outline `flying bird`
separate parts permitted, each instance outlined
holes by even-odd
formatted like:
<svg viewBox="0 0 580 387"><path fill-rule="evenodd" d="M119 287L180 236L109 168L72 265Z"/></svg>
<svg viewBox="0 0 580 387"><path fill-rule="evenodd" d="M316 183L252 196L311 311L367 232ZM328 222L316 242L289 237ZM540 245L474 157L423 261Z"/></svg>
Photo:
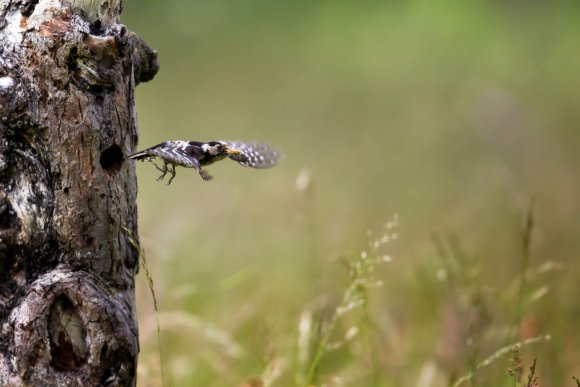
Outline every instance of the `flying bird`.
<svg viewBox="0 0 580 387"><path fill-rule="evenodd" d="M167 173L171 175L166 185L170 185L176 174L175 166L180 166L188 168L195 168L204 181L213 179L202 167L223 159L227 157L237 162L243 166L260 169L269 168L277 164L280 157L280 152L267 144L251 143L228 141L211 141L207 142L189 141L167 141L130 155L129 159L152 161L157 169L162 172L157 180L163 180ZM155 159L160 159L163 163L162 168L154 163Z"/></svg>

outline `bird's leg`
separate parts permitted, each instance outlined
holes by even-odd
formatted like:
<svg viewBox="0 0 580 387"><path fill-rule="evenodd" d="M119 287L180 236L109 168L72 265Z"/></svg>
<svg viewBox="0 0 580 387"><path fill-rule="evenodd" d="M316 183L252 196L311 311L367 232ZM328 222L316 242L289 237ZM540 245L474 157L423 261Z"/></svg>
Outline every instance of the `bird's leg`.
<svg viewBox="0 0 580 387"><path fill-rule="evenodd" d="M153 160L150 160L156 168L157 169L162 172L164 172L164 169L163 169L156 164Z"/></svg>
<svg viewBox="0 0 580 387"><path fill-rule="evenodd" d="M171 177L169 179L167 183L167 185L170 185L172 181L176 175L176 173L175 164L170 164L169 172L171 173Z"/></svg>
<svg viewBox="0 0 580 387"><path fill-rule="evenodd" d="M199 163L196 159L193 160L193 167L195 168L202 178L202 179L207 181L212 179L212 176L208 174L205 170L202 169Z"/></svg>
<svg viewBox="0 0 580 387"><path fill-rule="evenodd" d="M212 179L212 176L210 175L198 165L195 167L198 172L202 178L203 180L207 181Z"/></svg>
<svg viewBox="0 0 580 387"><path fill-rule="evenodd" d="M164 161L163 168L159 167L158 165L153 162L153 163L158 170L162 172L162 173L157 179L157 181L163 180L168 171L167 164L168 163Z"/></svg>
<svg viewBox="0 0 580 387"><path fill-rule="evenodd" d="M210 175L204 170L200 168L198 171L203 180L208 181L212 179L213 177Z"/></svg>

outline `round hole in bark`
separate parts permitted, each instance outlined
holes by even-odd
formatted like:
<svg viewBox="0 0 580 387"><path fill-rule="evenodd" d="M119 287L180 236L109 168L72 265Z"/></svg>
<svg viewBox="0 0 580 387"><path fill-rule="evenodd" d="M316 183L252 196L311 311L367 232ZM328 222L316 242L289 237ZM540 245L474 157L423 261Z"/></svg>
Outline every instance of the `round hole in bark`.
<svg viewBox="0 0 580 387"><path fill-rule="evenodd" d="M7 201L0 205L0 230L10 230L8 229L18 230L20 227L20 223L18 217L13 208L11 204Z"/></svg>
<svg viewBox="0 0 580 387"><path fill-rule="evenodd" d="M124 156L120 146L115 144L102 151L100 158L100 163L103 169L109 172L115 172L119 170L124 160Z"/></svg>
<svg viewBox="0 0 580 387"><path fill-rule="evenodd" d="M101 35L103 31L102 26L102 22L99 20L95 20L90 26L90 30L92 35Z"/></svg>

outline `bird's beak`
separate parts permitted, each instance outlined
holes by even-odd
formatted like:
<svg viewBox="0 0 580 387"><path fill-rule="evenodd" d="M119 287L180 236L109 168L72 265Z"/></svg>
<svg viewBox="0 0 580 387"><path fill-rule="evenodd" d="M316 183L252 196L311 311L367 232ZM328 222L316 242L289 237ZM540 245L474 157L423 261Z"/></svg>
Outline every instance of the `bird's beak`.
<svg viewBox="0 0 580 387"><path fill-rule="evenodd" d="M228 147L226 150L226 154L229 156L239 156L241 155L241 151L237 149L232 149Z"/></svg>

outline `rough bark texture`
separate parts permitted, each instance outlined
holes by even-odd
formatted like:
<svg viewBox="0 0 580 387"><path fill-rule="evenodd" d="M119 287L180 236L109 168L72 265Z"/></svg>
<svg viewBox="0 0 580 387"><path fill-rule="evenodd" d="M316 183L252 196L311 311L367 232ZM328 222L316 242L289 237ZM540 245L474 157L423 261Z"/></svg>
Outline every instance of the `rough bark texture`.
<svg viewBox="0 0 580 387"><path fill-rule="evenodd" d="M156 53L117 21L121 6L120 1L92 0L0 0L0 385L135 385L138 343L134 298L134 279L139 263L136 205L136 180L134 168L124 157L136 147L137 131L133 96L135 84L151 79L157 71Z"/></svg>

